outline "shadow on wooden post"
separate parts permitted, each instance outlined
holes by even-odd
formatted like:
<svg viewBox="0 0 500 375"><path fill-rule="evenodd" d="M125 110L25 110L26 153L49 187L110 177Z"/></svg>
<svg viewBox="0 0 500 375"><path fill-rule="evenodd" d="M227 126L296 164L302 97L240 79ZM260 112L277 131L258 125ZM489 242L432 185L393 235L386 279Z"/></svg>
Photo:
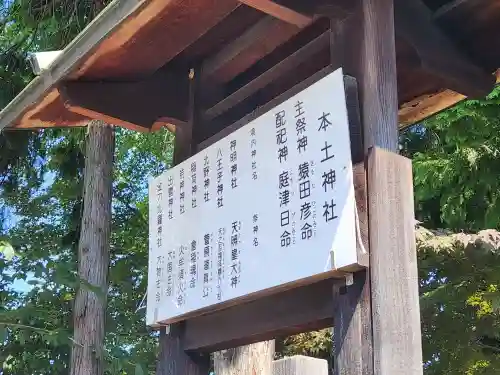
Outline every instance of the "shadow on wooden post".
<svg viewBox="0 0 500 375"><path fill-rule="evenodd" d="M160 345L159 356L156 375L208 375L210 367L210 360L209 356L202 356L188 353L184 351L184 324L175 324L168 327L162 327L160 333Z"/></svg>

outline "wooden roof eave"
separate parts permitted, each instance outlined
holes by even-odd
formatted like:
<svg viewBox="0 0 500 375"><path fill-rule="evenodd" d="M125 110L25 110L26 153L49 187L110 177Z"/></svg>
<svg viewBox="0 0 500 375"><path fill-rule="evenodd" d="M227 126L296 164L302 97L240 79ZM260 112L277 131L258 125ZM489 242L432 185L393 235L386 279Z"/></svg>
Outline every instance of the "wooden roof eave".
<svg viewBox="0 0 500 375"><path fill-rule="evenodd" d="M83 58L87 55L107 36L112 29L118 25L144 1L130 0L114 0L65 48L62 54L58 56L50 66L28 84L0 113L0 130L16 123L22 126L25 121L29 122L32 114L41 108L45 108L48 103L59 99L59 94L56 85L79 66ZM52 125L51 121L40 121L40 126L48 126ZM37 128L37 123L32 125Z"/></svg>
<svg viewBox="0 0 500 375"><path fill-rule="evenodd" d="M115 0L78 35L48 69L30 83L0 114L0 129L9 126L24 128L56 126L82 126L90 119L98 119L137 130L152 130L164 124L181 125L184 120L184 103L179 101L179 97L187 95L189 81L187 65L176 71L162 67L215 26L224 18L241 6L237 0L193 0L186 6L184 0ZM429 23L425 37L418 32L419 25L408 28L409 22L399 22L399 29L418 54L418 66L436 74L448 88L462 89L472 94L485 92L490 80L468 62L461 59L453 49L447 48L446 59L435 53L438 44L434 39L442 39L440 31L430 24L425 9L417 8L422 14L420 19ZM410 96L400 106L400 125L410 125L463 100L465 96L444 88ZM248 45L250 56L253 46L261 48L255 40L247 41L253 35L281 25L263 19L234 41L243 40L235 50L234 43L221 51L216 51L204 61L204 67L210 66L215 76L222 63L226 64L247 51L241 51L242 45ZM303 27L311 23L310 19L286 11L284 19L297 27ZM115 114L128 106L129 101L141 116L130 112L126 120ZM298 32L301 28L284 31L274 42L281 43ZM415 11L405 5L399 12L403 21L405 16L414 15ZM255 2L262 8L269 0L240 0L248 4ZM259 80L268 81L264 74L253 81L250 87L256 86ZM114 103L105 104L101 98L114 97ZM234 76L239 71L229 69L230 74ZM465 76L469 79L464 83L459 78ZM231 96L242 95L240 89ZM270 12L281 12L271 6ZM234 100L230 96L220 102ZM411 0L417 7L419 0ZM246 85L244 89L253 93ZM235 65L241 67L237 60Z"/></svg>
<svg viewBox="0 0 500 375"><path fill-rule="evenodd" d="M0 113L0 130L7 127L24 128L33 128L59 126L78 126L93 118L107 119L102 114L83 111L71 103L68 98L61 94L61 88L69 81L81 80L99 82L103 80L134 82L149 76L187 47L238 7L240 3L235 0L198 0L187 3L181 0L114 0L72 41L47 69L29 83ZM158 42L145 47L143 43L135 43L140 33L142 41L150 39L152 33L158 40L165 36L157 33L159 25L171 37L169 48L157 49ZM120 122L113 118L109 118L115 124L140 130L145 130L134 123ZM169 124L169 116L159 116L159 123ZM177 27L187 31L180 36L173 36ZM184 72L185 81L186 85L188 72ZM137 54L139 48L144 55ZM122 64L128 59L130 64Z"/></svg>

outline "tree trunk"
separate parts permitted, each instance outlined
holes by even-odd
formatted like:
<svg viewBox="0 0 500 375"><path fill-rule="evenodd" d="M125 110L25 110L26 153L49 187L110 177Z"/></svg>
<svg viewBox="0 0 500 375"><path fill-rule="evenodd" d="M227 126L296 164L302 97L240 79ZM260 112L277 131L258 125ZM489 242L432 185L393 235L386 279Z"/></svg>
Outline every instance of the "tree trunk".
<svg viewBox="0 0 500 375"><path fill-rule="evenodd" d="M83 281L77 293L73 312L74 322L74 343L72 349L70 375L102 375L104 371L105 360L103 350L108 272L111 224L112 175L114 148L114 131L112 127L103 123L92 121L88 126L85 162L83 201L83 212L80 239L78 249L78 275Z"/></svg>
<svg viewBox="0 0 500 375"><path fill-rule="evenodd" d="M272 363L274 356L274 348L275 350L274 340L271 340L227 350L225 350L214 353L214 365L215 375L272 375Z"/></svg>

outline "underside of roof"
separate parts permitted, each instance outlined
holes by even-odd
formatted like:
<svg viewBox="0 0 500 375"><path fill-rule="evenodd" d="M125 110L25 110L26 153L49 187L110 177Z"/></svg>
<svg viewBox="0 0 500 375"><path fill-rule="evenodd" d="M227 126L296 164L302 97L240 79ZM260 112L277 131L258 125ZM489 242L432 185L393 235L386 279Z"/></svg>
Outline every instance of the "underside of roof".
<svg viewBox="0 0 500 375"><path fill-rule="evenodd" d="M331 33L343 23L361 2L357 0L288 0L115 0L64 50L49 68L31 82L0 114L0 127L27 128L82 126L90 119L100 119L113 124L143 131L150 131L166 125L182 126L187 120L187 109L189 101L189 82L196 74L202 83L202 129L195 134L201 142L232 121L236 120L320 70L332 64L336 46L331 41ZM500 60L500 0L395 0L395 16L400 126L417 122L462 100L467 96L483 97L492 89Z"/></svg>

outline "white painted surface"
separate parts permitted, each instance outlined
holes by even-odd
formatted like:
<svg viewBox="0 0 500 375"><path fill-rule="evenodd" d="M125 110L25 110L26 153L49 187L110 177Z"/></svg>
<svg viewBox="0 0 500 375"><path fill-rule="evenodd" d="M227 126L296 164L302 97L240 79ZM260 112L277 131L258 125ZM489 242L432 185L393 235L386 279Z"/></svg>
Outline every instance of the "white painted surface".
<svg viewBox="0 0 500 375"><path fill-rule="evenodd" d="M324 78L270 111L150 182L150 243L147 310L147 323L168 322L181 315L252 293L326 272L357 263L352 167L347 114L342 71L338 70ZM323 184L330 170L335 172L335 182ZM308 162L309 176L300 175L300 167ZM307 146L299 151L299 139L307 135ZM284 205L281 200L285 191L289 192L290 202ZM286 158L279 158L280 151L286 146L288 151ZM311 205L310 216L302 208L307 203ZM310 225L310 232L302 230ZM210 201L204 201L206 192ZM298 110L297 102L303 102Z"/></svg>

